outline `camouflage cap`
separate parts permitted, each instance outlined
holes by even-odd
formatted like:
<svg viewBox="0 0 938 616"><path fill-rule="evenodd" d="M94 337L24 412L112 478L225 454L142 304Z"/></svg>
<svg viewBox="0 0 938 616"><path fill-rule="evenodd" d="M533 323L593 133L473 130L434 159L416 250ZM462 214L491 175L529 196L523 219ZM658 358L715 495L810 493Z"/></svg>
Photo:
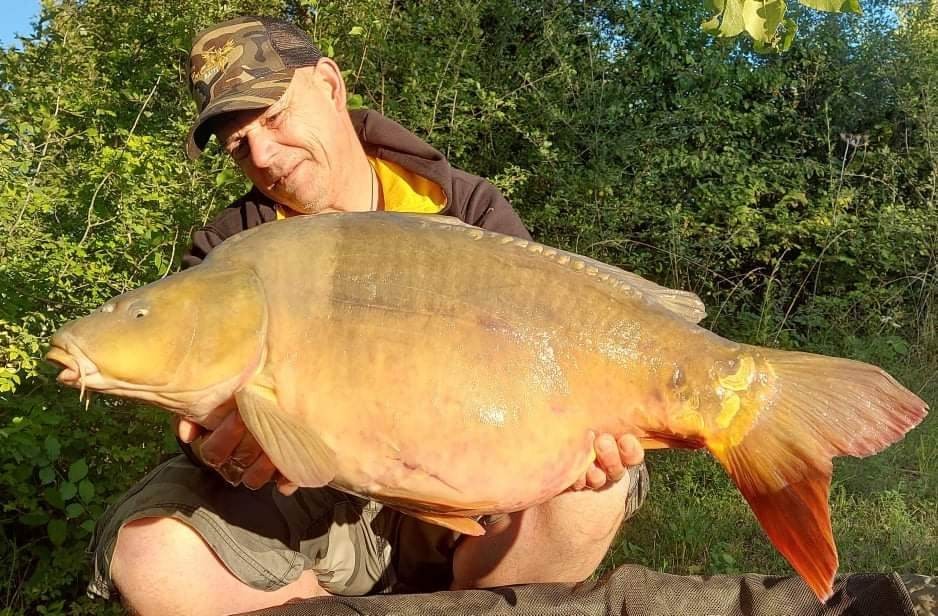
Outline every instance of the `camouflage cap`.
<svg viewBox="0 0 938 616"><path fill-rule="evenodd" d="M219 23L199 33L194 40L187 67L187 79L191 95L197 104L198 116L190 128L187 144L187 153L191 159L197 158L212 134L210 120L226 112L265 108L277 101L289 85L295 69L306 66L315 66L323 55L304 31L292 24L266 17L246 16Z"/></svg>

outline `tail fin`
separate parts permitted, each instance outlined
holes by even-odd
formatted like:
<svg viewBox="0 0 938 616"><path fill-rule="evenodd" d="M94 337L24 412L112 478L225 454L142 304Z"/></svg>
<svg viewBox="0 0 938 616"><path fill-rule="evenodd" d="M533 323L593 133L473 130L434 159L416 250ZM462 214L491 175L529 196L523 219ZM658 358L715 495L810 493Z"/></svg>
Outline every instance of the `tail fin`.
<svg viewBox="0 0 938 616"><path fill-rule="evenodd" d="M718 437L707 446L724 466L752 508L761 525L773 543L822 601L830 597L838 559L832 534L828 501L833 457L844 455L863 457L877 452L900 439L927 415L927 405L879 368L864 363L809 354L761 349L756 352L766 360L766 372L774 375L774 392L763 398L752 426L738 442L724 442Z"/></svg>

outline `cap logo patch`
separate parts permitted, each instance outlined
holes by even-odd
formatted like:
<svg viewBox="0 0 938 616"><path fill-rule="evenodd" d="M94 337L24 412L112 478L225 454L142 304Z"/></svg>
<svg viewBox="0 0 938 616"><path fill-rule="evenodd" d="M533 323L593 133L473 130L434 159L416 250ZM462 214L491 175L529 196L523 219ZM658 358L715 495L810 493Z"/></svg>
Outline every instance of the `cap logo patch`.
<svg viewBox="0 0 938 616"><path fill-rule="evenodd" d="M236 53L237 49L233 40L229 39L223 46L212 49L205 50L201 55L203 64L197 71L193 71L191 76L193 83L201 82L208 84L217 75L222 72L230 65L232 58Z"/></svg>

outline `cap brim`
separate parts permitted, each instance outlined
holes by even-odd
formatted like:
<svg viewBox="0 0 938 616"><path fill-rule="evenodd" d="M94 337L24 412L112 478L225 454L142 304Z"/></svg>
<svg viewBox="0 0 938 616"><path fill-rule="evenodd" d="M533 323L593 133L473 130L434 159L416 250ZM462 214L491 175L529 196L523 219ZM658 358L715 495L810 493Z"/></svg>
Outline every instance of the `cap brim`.
<svg viewBox="0 0 938 616"><path fill-rule="evenodd" d="M266 108L279 100L291 82L295 69L284 69L256 79L246 82L214 100L199 114L189 130L186 148L188 157L193 160L200 155L211 136L211 125L208 121L221 115L231 112Z"/></svg>

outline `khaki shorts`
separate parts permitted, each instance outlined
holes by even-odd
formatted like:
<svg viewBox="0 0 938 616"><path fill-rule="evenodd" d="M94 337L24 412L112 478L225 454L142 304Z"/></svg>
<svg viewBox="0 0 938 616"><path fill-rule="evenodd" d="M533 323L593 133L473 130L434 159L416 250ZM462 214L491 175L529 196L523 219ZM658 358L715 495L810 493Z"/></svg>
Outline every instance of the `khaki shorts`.
<svg viewBox="0 0 938 616"><path fill-rule="evenodd" d="M257 491L231 486L213 470L199 467L180 454L157 467L112 505L99 520L89 548L93 558L93 571L87 594L108 599L117 594L110 576L111 559L120 529L127 523L146 517L170 517L188 524L201 536L234 576L253 588L272 591L295 581L306 568L316 571L320 585L330 593L351 596L388 592L422 592L448 589L452 579L451 559L458 535L444 528L427 524L371 501L328 488L303 488L286 498L271 485ZM626 518L641 506L647 492L647 472L644 465L630 469L631 489L626 509Z"/></svg>

